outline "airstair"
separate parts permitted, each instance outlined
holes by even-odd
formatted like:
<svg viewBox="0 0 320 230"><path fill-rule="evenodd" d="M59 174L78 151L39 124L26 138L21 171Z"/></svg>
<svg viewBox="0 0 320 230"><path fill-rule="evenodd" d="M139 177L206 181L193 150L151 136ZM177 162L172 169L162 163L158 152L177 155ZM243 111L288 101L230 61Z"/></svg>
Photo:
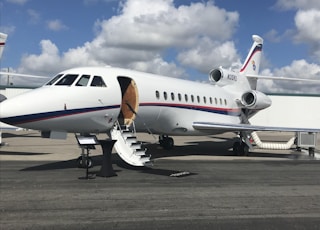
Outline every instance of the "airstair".
<svg viewBox="0 0 320 230"><path fill-rule="evenodd" d="M146 149L142 149L142 143L137 140L136 134L134 128L133 130L127 125L120 125L117 121L111 133L112 140L116 140L114 147L116 150L118 154L124 161L130 165L135 166L151 166L152 164L151 160L150 159L151 155L146 154Z"/></svg>

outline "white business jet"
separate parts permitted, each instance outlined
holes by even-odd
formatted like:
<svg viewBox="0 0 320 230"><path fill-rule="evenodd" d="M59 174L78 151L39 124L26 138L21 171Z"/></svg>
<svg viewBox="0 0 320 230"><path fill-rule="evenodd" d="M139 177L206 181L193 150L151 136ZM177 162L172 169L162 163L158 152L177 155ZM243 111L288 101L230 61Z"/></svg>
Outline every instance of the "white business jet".
<svg viewBox="0 0 320 230"><path fill-rule="evenodd" d="M42 87L1 102L0 121L17 126L30 129L41 130L49 136L55 136L69 132L85 134L107 132L113 140L117 140L115 147L119 155L129 164L139 166L149 163L150 158L136 141L132 130L139 132L149 132L160 135L159 139L160 145L167 149L171 148L175 144L170 136L179 135L207 135L228 132L238 132L240 136L239 141L234 144L234 152L238 154L246 154L251 146L248 137L251 131L297 131L320 132L320 129L309 129L276 127L254 126L250 125L248 119L259 111L271 106L271 99L263 93L256 90L257 78L275 79L258 75L263 41L261 37L253 34L253 44L245 61L240 71L236 72L220 68L213 69L209 74L210 84L196 82L135 71L126 69L109 67L85 67L69 69L60 73Z"/></svg>

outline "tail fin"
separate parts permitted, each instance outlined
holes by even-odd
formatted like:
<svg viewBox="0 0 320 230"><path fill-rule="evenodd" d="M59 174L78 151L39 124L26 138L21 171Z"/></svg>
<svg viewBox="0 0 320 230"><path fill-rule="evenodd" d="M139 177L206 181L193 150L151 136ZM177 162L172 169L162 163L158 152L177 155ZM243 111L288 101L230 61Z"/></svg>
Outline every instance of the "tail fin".
<svg viewBox="0 0 320 230"><path fill-rule="evenodd" d="M0 34L0 58L1 60L3 50L4 50L5 43L7 38L7 34L1 33Z"/></svg>
<svg viewBox="0 0 320 230"><path fill-rule="evenodd" d="M240 70L240 73L245 76L249 74L252 75L257 75L259 72L261 57L262 48L263 44L263 39L259 36L257 35L253 35L252 38L254 42L243 65ZM249 82L252 89L256 89L256 85L257 83L256 79L249 79Z"/></svg>

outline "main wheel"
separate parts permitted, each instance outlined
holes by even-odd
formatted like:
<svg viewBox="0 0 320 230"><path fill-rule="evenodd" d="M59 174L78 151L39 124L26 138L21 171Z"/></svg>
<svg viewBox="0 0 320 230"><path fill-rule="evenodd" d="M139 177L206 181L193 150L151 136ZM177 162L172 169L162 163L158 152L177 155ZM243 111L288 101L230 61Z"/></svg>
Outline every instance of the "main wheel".
<svg viewBox="0 0 320 230"><path fill-rule="evenodd" d="M159 142L160 146L167 150L172 149L174 145L174 141L173 138L169 137L166 135L161 135L163 136L159 137Z"/></svg>
<svg viewBox="0 0 320 230"><path fill-rule="evenodd" d="M174 141L173 138L169 137L165 139L164 146L163 144L164 149L168 150L172 149L174 145Z"/></svg>
<svg viewBox="0 0 320 230"><path fill-rule="evenodd" d="M234 155L238 156L241 155L241 146L240 141L239 143L238 141L234 143L233 146L233 151Z"/></svg>
<svg viewBox="0 0 320 230"><path fill-rule="evenodd" d="M244 156L248 156L249 154L249 148L244 142L241 147L242 147L242 155Z"/></svg>

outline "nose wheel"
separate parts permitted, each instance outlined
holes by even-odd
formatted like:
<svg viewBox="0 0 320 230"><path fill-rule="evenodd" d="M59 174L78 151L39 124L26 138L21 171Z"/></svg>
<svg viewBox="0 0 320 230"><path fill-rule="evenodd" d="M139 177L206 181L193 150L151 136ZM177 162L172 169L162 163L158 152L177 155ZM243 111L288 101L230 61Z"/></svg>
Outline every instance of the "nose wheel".
<svg viewBox="0 0 320 230"><path fill-rule="evenodd" d="M85 156L79 156L81 157L77 158L77 164L78 168L92 168L93 166L93 161L91 157Z"/></svg>

